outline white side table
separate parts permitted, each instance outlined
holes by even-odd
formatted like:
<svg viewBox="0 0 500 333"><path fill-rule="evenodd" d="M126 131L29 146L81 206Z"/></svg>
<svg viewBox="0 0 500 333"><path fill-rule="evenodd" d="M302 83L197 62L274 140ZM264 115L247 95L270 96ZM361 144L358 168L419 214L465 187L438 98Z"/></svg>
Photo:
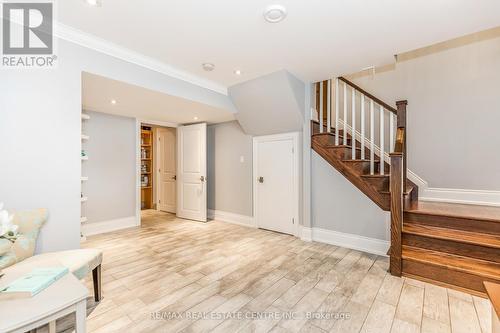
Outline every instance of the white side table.
<svg viewBox="0 0 500 333"><path fill-rule="evenodd" d="M0 332L26 332L49 323L49 333L55 333L55 321L73 312L76 312L76 333L86 333L86 299L89 293L87 288L75 277L71 273L67 273L66 275L32 298L0 301ZM0 279L0 288L2 288L12 281L28 273L33 269L38 267L23 267L17 270L15 266L4 271L5 276ZM53 267L59 265L56 263L51 265L44 265L44 267Z"/></svg>

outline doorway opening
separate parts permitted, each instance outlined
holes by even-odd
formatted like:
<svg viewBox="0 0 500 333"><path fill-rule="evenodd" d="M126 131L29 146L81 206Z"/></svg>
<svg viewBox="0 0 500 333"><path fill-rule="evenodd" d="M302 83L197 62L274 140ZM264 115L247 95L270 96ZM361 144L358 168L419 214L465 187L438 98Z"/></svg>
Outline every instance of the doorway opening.
<svg viewBox="0 0 500 333"><path fill-rule="evenodd" d="M157 222L178 218L207 222L207 168L206 129L207 123L218 123L234 119L232 112L202 103L148 88L82 71L81 160L81 225L82 241L87 236L140 226L144 215L155 218Z"/></svg>
<svg viewBox="0 0 500 333"><path fill-rule="evenodd" d="M141 123L140 130L140 195L141 221L160 216L163 218L168 218L170 213L174 218L177 210L177 158L176 127L171 127L161 126L149 123Z"/></svg>
<svg viewBox="0 0 500 333"><path fill-rule="evenodd" d="M165 126L160 123L138 121L137 132L138 141L137 154L138 194L139 222L149 221L151 217L156 218L168 219L172 217L176 217L203 222L207 222L207 172L206 123L183 125L172 127Z"/></svg>

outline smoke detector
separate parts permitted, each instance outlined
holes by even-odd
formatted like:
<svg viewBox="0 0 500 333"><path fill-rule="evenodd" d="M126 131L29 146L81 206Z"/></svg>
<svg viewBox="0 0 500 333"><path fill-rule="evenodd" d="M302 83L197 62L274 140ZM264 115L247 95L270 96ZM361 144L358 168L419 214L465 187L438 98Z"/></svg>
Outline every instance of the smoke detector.
<svg viewBox="0 0 500 333"><path fill-rule="evenodd" d="M209 72L214 70L215 69L215 65L211 63L204 63L203 62L202 67L204 70Z"/></svg>
<svg viewBox="0 0 500 333"><path fill-rule="evenodd" d="M280 22L286 18L287 12L285 7L280 5L269 5L264 11L263 15L265 20L270 23L276 23Z"/></svg>

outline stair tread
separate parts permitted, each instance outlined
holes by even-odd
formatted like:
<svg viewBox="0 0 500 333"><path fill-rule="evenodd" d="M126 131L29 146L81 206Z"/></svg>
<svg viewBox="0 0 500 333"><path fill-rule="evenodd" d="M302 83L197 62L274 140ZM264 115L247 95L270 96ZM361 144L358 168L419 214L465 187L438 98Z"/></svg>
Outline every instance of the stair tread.
<svg viewBox="0 0 500 333"><path fill-rule="evenodd" d="M387 174L387 173L383 175L377 174L370 175L372 174L361 175L361 177L370 178L389 178L390 176L390 174Z"/></svg>
<svg viewBox="0 0 500 333"><path fill-rule="evenodd" d="M490 234L467 231L456 229L444 228L420 224L410 223L405 223L403 226L403 233L413 234L437 239L452 240L458 242L478 245L500 249L500 236Z"/></svg>
<svg viewBox="0 0 500 333"><path fill-rule="evenodd" d="M368 159L342 159L343 162L370 162L370 160ZM379 163L381 161L379 160L374 160L375 163Z"/></svg>
<svg viewBox="0 0 500 333"><path fill-rule="evenodd" d="M338 148L343 148L352 149L352 146L350 145L339 145L341 144L337 145L328 144L324 145L325 147L326 148L333 148L331 149ZM362 151L361 150L361 148L357 147L356 146L356 150Z"/></svg>
<svg viewBox="0 0 500 333"><path fill-rule="evenodd" d="M419 201L417 205L411 209L406 209L405 212L417 214L442 216L468 219L475 220L491 221L500 223L500 207L486 206L459 204L449 203L433 202Z"/></svg>
<svg viewBox="0 0 500 333"><path fill-rule="evenodd" d="M500 280L500 264L494 262L446 253L403 245L402 256L404 260L410 260L428 264L440 266L452 270L459 271L495 280Z"/></svg>
<svg viewBox="0 0 500 333"><path fill-rule="evenodd" d="M413 189L413 187L411 186L407 186L407 187L403 194L406 195L408 195ZM379 191L379 193L384 194L390 194L390 191Z"/></svg>

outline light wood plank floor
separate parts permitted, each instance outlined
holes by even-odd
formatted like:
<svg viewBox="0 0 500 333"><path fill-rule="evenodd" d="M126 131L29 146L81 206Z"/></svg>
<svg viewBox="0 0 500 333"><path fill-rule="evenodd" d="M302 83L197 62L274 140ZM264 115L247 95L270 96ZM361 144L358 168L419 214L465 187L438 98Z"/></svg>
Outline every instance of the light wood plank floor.
<svg viewBox="0 0 500 333"><path fill-rule="evenodd" d="M387 273L388 263L387 258L325 244L304 242L291 236L214 221L205 224L177 219L171 215L150 211L145 213L142 227L91 237L83 245L104 250L103 275L103 300L96 306L89 297L88 332L349 332L412 332L433 333L446 332L489 333L491 329L489 304L486 300L463 293L409 279L394 277ZM71 329L71 325L60 323L57 331Z"/></svg>

